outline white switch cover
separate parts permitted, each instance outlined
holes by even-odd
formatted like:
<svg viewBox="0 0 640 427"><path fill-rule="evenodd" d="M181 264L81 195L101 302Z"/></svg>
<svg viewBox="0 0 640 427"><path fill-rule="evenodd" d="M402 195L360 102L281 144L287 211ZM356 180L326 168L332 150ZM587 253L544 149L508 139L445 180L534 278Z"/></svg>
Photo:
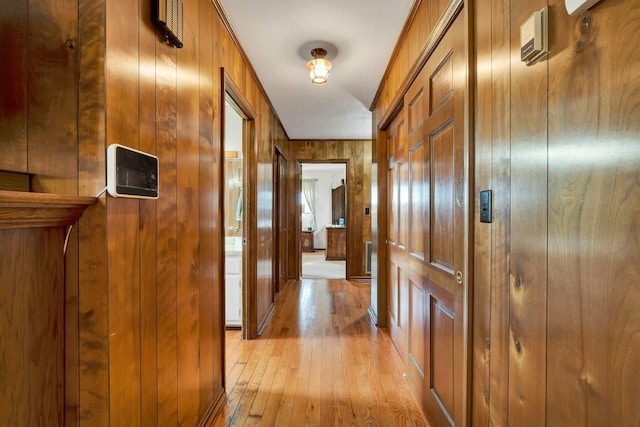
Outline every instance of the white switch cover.
<svg viewBox="0 0 640 427"><path fill-rule="evenodd" d="M576 15L586 11L588 9L600 1L601 0L565 0L565 6L569 15Z"/></svg>

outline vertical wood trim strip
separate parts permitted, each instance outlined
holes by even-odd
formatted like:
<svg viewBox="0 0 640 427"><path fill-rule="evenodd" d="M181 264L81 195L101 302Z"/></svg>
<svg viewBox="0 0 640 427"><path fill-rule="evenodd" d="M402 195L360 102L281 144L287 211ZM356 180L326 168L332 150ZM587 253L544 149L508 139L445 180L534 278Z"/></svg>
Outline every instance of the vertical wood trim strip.
<svg viewBox="0 0 640 427"><path fill-rule="evenodd" d="M77 154L78 74L77 68L78 26L78 0L52 1L29 0L29 62L27 70L28 86L28 172L36 175L32 180L33 191L66 194L77 194Z"/></svg>
<svg viewBox="0 0 640 427"><path fill-rule="evenodd" d="M19 172L27 172L28 110L28 77L27 68L29 61L28 42L29 0L2 0L0 4L2 11L0 15L0 36L3 41L4 56L11 65L0 67L0 113L0 150L3 154L0 158L0 170L7 170Z"/></svg>
<svg viewBox="0 0 640 427"><path fill-rule="evenodd" d="M140 314L139 200L107 198L107 248L109 317L109 381L110 423L137 427L141 424L141 407ZM107 144L117 143L139 149L139 111L138 107L139 87L139 75L137 71L139 58L138 36L139 32L139 14L138 3L124 0L106 2L106 45L108 49L106 56L106 97L107 107L106 126Z"/></svg>
<svg viewBox="0 0 640 427"><path fill-rule="evenodd" d="M140 314L141 412L141 425L146 426L158 426L158 397L157 322L157 249L158 232L157 219L158 202L154 200L140 200L140 221L139 225L140 241L139 253L140 263ZM139 146L141 151L156 155L155 123L156 101L156 45L157 33L152 25L140 25L138 34L139 56L138 66L139 86L138 108L139 112ZM152 1L139 1L140 15L147 22L152 18Z"/></svg>
<svg viewBox="0 0 640 427"><path fill-rule="evenodd" d="M548 142L547 134L548 60L529 66L518 60L520 55L520 25L534 11L539 10L546 5L546 0L537 0L526 3L511 2L511 58L515 59L511 64L511 199L510 293L509 394L509 425L524 425L534 420L544 420L546 411L546 377L541 373L546 373L547 276L547 178Z"/></svg>
<svg viewBox="0 0 640 427"><path fill-rule="evenodd" d="M473 338L473 357L471 402L473 425L489 427L490 378L491 324L491 274L492 224L479 223L478 212L480 212L479 197L476 197L473 210L475 214L474 249ZM475 113L476 117L475 138L475 196L481 191L491 188L491 142L491 114L482 114L492 110L491 87L492 80L491 71L487 65L491 64L492 45L491 40L492 30L491 26L492 4L485 7L477 7L474 19L474 36L476 40L476 104Z"/></svg>
<svg viewBox="0 0 640 427"><path fill-rule="evenodd" d="M211 103L213 121L211 137L212 146L211 195L213 206L212 214L213 222L208 224L211 228L213 242L211 279L213 283L212 296L212 306L219 310L212 312L213 320L213 343L215 353L213 363L213 371L214 391L217 402L224 391L225 377L224 363L225 357L224 344L224 309L223 254L224 232L222 228L224 214L220 208L220 201L223 195L222 188L223 170L222 161L223 157L221 136L222 122L222 112L221 114L223 91L222 75L220 71L223 60L220 53L220 40L216 35L222 25L216 13L212 10L212 43L211 47L212 67L211 81L213 97Z"/></svg>
<svg viewBox="0 0 640 427"><path fill-rule="evenodd" d="M494 218L491 239L492 243L491 254L492 261L491 280L491 343L489 375L490 381L489 425L506 425L508 421L509 361L509 309L509 274L511 183L511 75L510 71L511 51L511 26L510 22L511 0L492 0L491 35L492 50L491 55L491 104L492 175Z"/></svg>
<svg viewBox="0 0 640 427"><path fill-rule="evenodd" d="M197 1L188 4L184 11L184 47L177 50L177 141L176 145L177 183L178 188L177 197L177 301L178 335L178 424L191 425L197 424L200 404L199 381L199 297L200 266L199 247L199 208L199 79L193 78L199 72L199 46L194 42L198 39L199 5Z"/></svg>
<svg viewBox="0 0 640 427"><path fill-rule="evenodd" d="M158 200L157 283L157 341L158 379L158 419L169 425L178 424L177 363L177 309L176 305L177 291L177 232L176 215L177 203L176 134L177 113L176 50L160 40L156 40L156 145L158 152L163 154L159 159L159 188L162 195Z"/></svg>
<svg viewBox="0 0 640 427"><path fill-rule="evenodd" d="M78 365L79 369L77 385L67 383L64 387L78 387L78 402L74 412L79 419L68 419L70 425L91 426L109 422L108 327L106 214L105 208L106 196L102 195L96 204L87 209L78 224L78 245L79 261L78 284L68 286L78 286L78 326L79 330ZM78 193L82 195L97 195L106 185L105 169L106 127L106 78L105 69L106 35L106 1L78 2L79 38L82 42L79 46L78 123ZM70 406L74 403L70 401L65 404Z"/></svg>
<svg viewBox="0 0 640 427"><path fill-rule="evenodd" d="M214 367L217 353L214 349L214 336L220 336L220 332L215 330L213 298L215 283L214 271L216 263L213 257L214 240L212 230L214 221L213 182L214 165L213 160L213 80L214 76L213 35L218 33L215 26L217 21L210 6L210 0L199 0L200 11L199 16L199 98L199 121L198 125L199 133L199 206L198 225L200 238L199 253L199 328L200 356L199 396L200 404L198 412L202 418L206 415L210 403L215 400L214 391ZM222 363L221 359L216 363Z"/></svg>

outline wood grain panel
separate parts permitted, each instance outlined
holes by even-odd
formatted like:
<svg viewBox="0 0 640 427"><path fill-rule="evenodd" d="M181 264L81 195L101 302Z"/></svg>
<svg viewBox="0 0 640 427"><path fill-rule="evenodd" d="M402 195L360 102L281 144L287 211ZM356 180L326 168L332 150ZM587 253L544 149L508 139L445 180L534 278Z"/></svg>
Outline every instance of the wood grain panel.
<svg viewBox="0 0 640 427"><path fill-rule="evenodd" d="M85 212L78 224L78 269L76 282L67 276L67 286L77 289L78 298L77 307L67 306L67 311L73 310L78 312L77 330L78 344L73 350L66 346L67 355L65 362L67 375L65 405L67 409L65 422L71 425L98 425L108 420L109 412L108 339L107 256L105 195L101 197L96 204ZM78 194L97 196L107 184L102 171L106 170L105 154L106 138L105 116L106 112L105 45L106 41L106 10L104 2L79 2L78 7L78 29L79 33L78 58L79 65L78 88Z"/></svg>
<svg viewBox="0 0 640 427"><path fill-rule="evenodd" d="M509 240L510 172L511 168L510 153L511 70L504 64L511 64L511 42L510 1L493 0L490 8L482 8L482 13L478 10L476 19L479 23L477 49L486 53L482 60L478 57L478 79L483 82L477 93L490 95L490 108L483 108L484 102L477 98L477 129L484 134L476 143L476 157L479 163L476 168L476 178L480 183L482 174L491 172L491 187L493 191L493 222L490 226L491 240L477 238L475 246L477 260L475 264L479 269L489 268L489 289L482 290L485 273L476 271L476 291L489 291L490 304L479 302L483 309L476 311L478 324L480 316L490 316L489 337L476 343L490 346L488 354L489 359L488 374L489 399L473 394L475 402L488 405L488 412L478 419L479 423L488 417L488 425L506 425L508 421L508 367L510 339L509 328L509 311L505 309L509 303ZM484 258L482 244L491 242L489 259ZM490 19L482 19L483 13L490 13ZM487 224L483 224L475 230L487 229ZM482 154L489 151L491 155L487 157ZM479 359L486 362L486 354ZM486 27L491 22L491 28Z"/></svg>
<svg viewBox="0 0 640 427"><path fill-rule="evenodd" d="M79 365L78 384L66 384L65 387L78 387L79 400L73 411L78 416L82 414L78 424L89 426L103 423L109 419L109 339L108 315L107 250L106 209L105 195L95 205L87 210L80 220L78 226L80 263L79 264L78 280L80 284L78 305L79 319L79 346L78 351Z"/></svg>
<svg viewBox="0 0 640 427"><path fill-rule="evenodd" d="M274 249L273 241L273 144L268 125L270 121L269 115L265 114L261 120L256 120L258 128L256 130L258 138L257 154L255 158L258 163L257 167L256 194L256 224L258 224L256 236L257 249L256 258L257 311L258 331L263 329L273 310L275 301L275 294L273 276Z"/></svg>
<svg viewBox="0 0 640 427"><path fill-rule="evenodd" d="M78 425L79 391L78 383L79 375L79 309L79 258L78 227L74 227L66 239L66 248L63 255L64 261L63 269L65 286L64 291L63 323L64 327L64 364L63 368L64 376L63 396L65 425Z"/></svg>
<svg viewBox="0 0 640 427"><path fill-rule="evenodd" d="M176 218L177 224L177 322L178 414L178 423L185 425L196 425L199 420L200 405L199 398L199 294L200 274L199 239L200 234L199 205L199 82L191 80L190 76L198 74L200 57L197 43L188 43L177 51L177 71L176 75L177 87L177 133L176 150L177 194ZM199 8L198 1L193 1L184 11L184 40L198 40Z"/></svg>
<svg viewBox="0 0 640 427"><path fill-rule="evenodd" d="M409 230L409 166L407 161L397 164L398 177L399 181L398 186L398 245L406 251L409 238L408 234Z"/></svg>
<svg viewBox="0 0 640 427"><path fill-rule="evenodd" d="M158 267L156 258L157 250L157 200L141 200L139 205L140 273L140 312L145 314L140 319L140 375L141 425L158 425L158 417L157 334L157 309L156 288ZM139 48L139 62L138 66L139 80L139 147L141 151L156 155L155 126L156 102L155 84L156 78L155 65L155 52L156 34L153 27L146 25L140 25L138 38ZM140 2L140 16L152 16L152 2Z"/></svg>
<svg viewBox="0 0 640 427"><path fill-rule="evenodd" d="M158 419L169 424L177 424L178 416L178 406L177 383L178 379L177 340L178 323L176 302L177 298L177 224L176 220L177 200L177 155L176 151L177 129L177 112L176 51L158 39L156 43L156 145L158 153L164 153L159 158L159 170L163 171L159 178L159 187L162 194L157 203L157 228L158 232L157 247L157 349L158 371Z"/></svg>
<svg viewBox="0 0 640 427"><path fill-rule="evenodd" d="M387 269L388 277L387 275L388 291L388 315L389 327L392 339L394 343L399 340L394 339L397 333L396 334L398 320L399 306L399 291L398 268L393 262L389 261L387 264Z"/></svg>
<svg viewBox="0 0 640 427"><path fill-rule="evenodd" d="M107 203L108 228L114 232L107 235L109 277L108 282L109 290L108 305L115 308L109 311L109 406L111 422L135 426L140 424L141 403L140 398L141 387L140 380L141 367L140 352L140 324L139 307L140 303L139 264L139 218L137 212L139 201L130 199L112 200ZM124 247L118 244L123 237L129 243Z"/></svg>
<svg viewBox="0 0 640 427"><path fill-rule="evenodd" d="M548 237L548 294L546 420L548 425L557 426L569 423L585 425L635 425L640 419L640 399L637 386L640 382L640 284L638 233L640 225L638 184L640 180L640 148L637 137L640 132L640 76L637 72L640 61L635 44L618 41L636 37L640 28L640 4L636 1L609 1L581 16L571 17L552 9L552 51L558 53L549 60L549 90Z"/></svg>
<svg viewBox="0 0 640 427"><path fill-rule="evenodd" d="M406 100L407 107L406 105L408 127L409 143L409 151L413 148L415 144L421 141L422 127L424 122L425 112L424 103L425 105L424 89L421 78L416 82L414 90L416 92L412 94L412 89L410 88L407 94L408 102Z"/></svg>
<svg viewBox="0 0 640 427"><path fill-rule="evenodd" d="M3 251L0 257L0 295L0 332L3 338L0 342L0 349L3 355L0 361L0 411L3 425L10 426L47 425L62 426L64 422L64 325L64 263L61 250L64 239L64 228L46 228L11 230L0 230L2 243L17 250Z"/></svg>
<svg viewBox="0 0 640 427"><path fill-rule="evenodd" d="M471 415L474 425L489 427L491 390L490 379L490 371L492 363L491 354L492 345L491 338L491 298L492 282L491 278L492 264L492 236L493 224L479 223L479 200L476 200L474 208L474 279L474 306L472 374ZM473 37L476 42L476 87L474 116L475 128L475 194L492 187L491 150L492 112L493 104L491 86L492 82L491 67L492 44L491 40L492 30L491 20L494 5L490 2L484 7L474 10L474 33Z"/></svg>
<svg viewBox="0 0 640 427"><path fill-rule="evenodd" d="M435 28L437 24L444 12L449 2L448 0L428 0L430 14L429 15L431 28Z"/></svg>
<svg viewBox="0 0 640 427"><path fill-rule="evenodd" d="M140 416L141 407L140 317L138 313L140 308L139 217L139 201L132 199L119 199L109 198L106 205L107 237L109 328L109 422L134 426L141 424ZM106 57L106 98L107 114L106 126L107 144L116 143L138 148L138 97L121 96L125 93L138 93L138 75L135 71L130 74L119 71L131 66L130 61L136 63L139 49L131 49L128 57L119 53L130 45L130 40L138 37L138 4L129 2L109 2L106 6L107 16L113 19L106 19L106 45L110 47Z"/></svg>
<svg viewBox="0 0 640 427"><path fill-rule="evenodd" d="M449 123L430 136L431 177L430 182L431 207L430 212L430 239L431 243L430 252L430 263L452 274L454 266L454 241L453 243L455 192L454 165L454 152L453 127Z"/></svg>
<svg viewBox="0 0 640 427"><path fill-rule="evenodd" d="M77 168L67 166L77 164L77 120L78 106L77 101L78 87L77 60L78 30L78 0L67 0L62 2L52 1L29 1L29 59L27 73L29 143L28 148L28 172L35 174L31 184L34 191L68 194L76 194Z"/></svg>
<svg viewBox="0 0 640 427"><path fill-rule="evenodd" d="M430 304L430 333L431 339L430 356L431 370L430 387L432 392L437 398L449 417L453 419L454 405L454 324L452 311L440 301L432 297Z"/></svg>
<svg viewBox="0 0 640 427"><path fill-rule="evenodd" d="M433 28L430 21L429 1L421 1L415 17L411 24L412 26L415 25L419 27L419 35L420 49L422 49L425 42L428 38Z"/></svg>
<svg viewBox="0 0 640 427"><path fill-rule="evenodd" d="M224 364L222 355L219 348L225 344L221 337L222 329L220 320L222 313L216 311L220 298L214 303L214 293L219 293L221 287L216 272L220 267L221 261L214 258L214 247L220 247L213 236L220 235L214 232L217 214L214 210L218 205L216 197L219 193L220 180L216 178L216 168L214 162L214 117L219 110L214 106L218 105L214 100L214 88L221 88L220 82L213 79L220 74L215 72L214 64L218 62L217 44L213 41L217 38L217 17L208 0L199 0L199 110L198 114L199 144L199 202L198 211L200 240L199 251L199 361L200 378L199 385L200 419L204 419L210 411L224 382L224 376L220 374Z"/></svg>
<svg viewBox="0 0 640 427"><path fill-rule="evenodd" d="M213 178L210 193L203 188L204 196L210 194L214 207L205 209L212 217L214 221L206 222L205 234L212 238L212 262L206 267L210 268L211 276L209 284L202 284L211 287L212 299L212 325L213 333L209 336L212 340L213 355L212 353L213 375L211 379L213 386L214 402L220 399L224 392L225 377L224 372L224 354L222 350L224 343L224 312L222 308L224 303L224 289L220 277L222 277L224 253L222 249L223 230L221 229L222 221L222 212L219 208L222 195L222 170L221 161L223 157L222 148L222 101L224 96L222 76L219 70L220 64L225 60L220 55L219 39L215 36L217 29L223 27L220 16L212 10L213 19L212 34L212 45L213 73L211 78L213 93L212 109L213 113L212 146L211 153L213 157L209 172ZM203 211L200 216L203 221L207 219ZM202 325L207 325L205 317ZM203 161L207 162L206 156Z"/></svg>
<svg viewBox="0 0 640 427"><path fill-rule="evenodd" d="M388 201L388 212L387 216L388 240L390 244L397 245L399 233L398 231L399 227L399 219L398 215L399 211L399 181L397 175L397 168L394 167L388 170L387 175Z"/></svg>
<svg viewBox="0 0 640 427"><path fill-rule="evenodd" d="M490 425L507 424L508 406L508 351L510 344L508 311L504 307L508 306L509 296L510 207L511 203L510 175L511 167L510 151L511 133L511 111L510 100L511 72L503 65L511 60L510 21L510 5L503 0L494 0L492 6L492 32L491 37L493 45L491 62L496 65L491 67L492 94L491 119L492 156L491 160L492 184L494 191L494 220L492 224L491 299L491 311L490 392Z"/></svg>
<svg viewBox="0 0 640 427"><path fill-rule="evenodd" d="M510 278L510 334L511 342L509 348L509 395L508 422L512 425L524 424L534 420L545 420L546 391L544 376L540 374L546 371L546 355L547 289L546 285L547 265L546 247L547 243L547 193L548 185L546 168L537 166L547 164L547 89L548 81L546 64L529 67L519 60L511 63L511 141ZM511 56L519 58L520 24L535 10L541 9L547 2L535 0L526 5L515 2L511 3Z"/></svg>
<svg viewBox="0 0 640 427"><path fill-rule="evenodd" d="M5 57L11 66L0 67L0 91L2 95L0 102L0 151L4 154L0 158L0 170L7 170L19 172L27 172L27 133L28 123L27 118L28 104L27 91L28 83L27 72L29 33L28 29L29 9L29 0L2 0L0 4L3 12L0 18L0 38L5 41Z"/></svg>
<svg viewBox="0 0 640 427"><path fill-rule="evenodd" d="M427 209L429 205L428 200L425 196L425 182L427 179L427 173L428 163L424 160L427 159L425 146L422 142L409 151L409 169L410 173L409 184L410 189L409 206L410 215L409 216L409 255L421 261L425 261L425 225L429 228L429 224L425 223L424 219L429 217Z"/></svg>
<svg viewBox="0 0 640 427"><path fill-rule="evenodd" d="M410 278L409 285L409 336L408 351L407 372L408 380L415 395L418 402L424 405L425 376L425 372L429 372L427 353L428 347L427 341L429 337L427 318L428 320L429 300L428 295L423 288L421 284Z"/></svg>
<svg viewBox="0 0 640 427"><path fill-rule="evenodd" d="M453 62L451 57L446 58L429 78L430 89L429 90L429 115L432 115L439 107L445 103L450 96L453 96Z"/></svg>
<svg viewBox="0 0 640 427"><path fill-rule="evenodd" d="M400 344L402 348L400 353L405 363L408 356L409 324L410 299L410 282L409 284L410 269L405 266L398 267L398 314L397 323L398 327L401 332L401 339Z"/></svg>

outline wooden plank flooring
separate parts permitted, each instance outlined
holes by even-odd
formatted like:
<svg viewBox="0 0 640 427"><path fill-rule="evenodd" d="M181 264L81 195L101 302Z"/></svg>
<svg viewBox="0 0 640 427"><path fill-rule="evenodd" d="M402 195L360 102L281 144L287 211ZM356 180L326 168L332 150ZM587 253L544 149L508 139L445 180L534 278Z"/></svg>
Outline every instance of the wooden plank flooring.
<svg viewBox="0 0 640 427"><path fill-rule="evenodd" d="M402 363L386 331L376 328L366 311L370 305L369 286L342 280L305 280L289 281L277 296L276 309L263 335L257 340L241 341L239 331L226 331L226 378L227 401L214 426L242 426L252 425L269 426L429 426L402 376Z"/></svg>

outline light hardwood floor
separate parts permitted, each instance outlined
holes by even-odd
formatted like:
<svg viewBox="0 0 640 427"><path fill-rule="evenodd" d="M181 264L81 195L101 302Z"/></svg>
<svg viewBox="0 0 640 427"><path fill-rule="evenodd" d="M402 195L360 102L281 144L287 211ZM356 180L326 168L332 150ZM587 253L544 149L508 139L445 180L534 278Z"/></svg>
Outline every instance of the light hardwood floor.
<svg viewBox="0 0 640 427"><path fill-rule="evenodd" d="M370 303L369 286L341 280L305 280L289 281L277 298L276 308L267 328L258 340L241 341L239 331L226 331L226 342L227 401L214 426L241 426L251 425L272 426L428 426L402 375L402 364L387 332L374 326L367 312Z"/></svg>

